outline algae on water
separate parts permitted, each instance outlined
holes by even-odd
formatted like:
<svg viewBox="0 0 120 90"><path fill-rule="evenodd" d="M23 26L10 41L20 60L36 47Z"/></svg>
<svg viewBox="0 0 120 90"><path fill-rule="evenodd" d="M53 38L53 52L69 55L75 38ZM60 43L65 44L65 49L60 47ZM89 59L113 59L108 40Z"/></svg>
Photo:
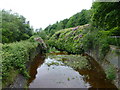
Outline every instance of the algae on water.
<svg viewBox="0 0 120 90"><path fill-rule="evenodd" d="M53 58L59 61L61 61L66 65L70 66L75 69L89 68L90 68L90 66L88 60L88 58L87 60L85 56L77 55L51 55L50 58Z"/></svg>

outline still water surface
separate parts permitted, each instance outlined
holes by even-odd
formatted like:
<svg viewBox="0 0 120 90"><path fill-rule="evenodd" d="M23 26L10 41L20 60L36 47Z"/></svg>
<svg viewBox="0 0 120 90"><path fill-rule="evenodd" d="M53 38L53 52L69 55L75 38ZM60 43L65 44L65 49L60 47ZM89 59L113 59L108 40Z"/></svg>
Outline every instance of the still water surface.
<svg viewBox="0 0 120 90"><path fill-rule="evenodd" d="M29 88L116 88L110 81L106 80L105 75L103 72L99 72L100 67L99 69L98 65L94 67L94 70L86 70L88 69L77 70L77 71L72 68L68 66L64 66L62 62L54 59L49 58L49 57L50 56L46 57L43 55L38 55L31 64L30 69L30 74L31 78L28 80L28 84ZM60 65L56 65L54 64L48 65L49 63L53 63L52 62L59 64ZM93 65L96 65L96 62L92 62ZM97 70L99 71L96 71Z"/></svg>

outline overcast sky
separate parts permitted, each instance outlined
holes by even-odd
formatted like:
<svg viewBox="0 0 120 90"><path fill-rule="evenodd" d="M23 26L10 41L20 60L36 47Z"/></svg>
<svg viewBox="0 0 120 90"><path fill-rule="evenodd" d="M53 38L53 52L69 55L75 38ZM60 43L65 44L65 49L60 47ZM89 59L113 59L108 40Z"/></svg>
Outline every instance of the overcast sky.
<svg viewBox="0 0 120 90"><path fill-rule="evenodd" d="M42 27L43 29L50 24L52 24L56 22L57 21L64 20L62 19L68 18L77 13L78 12L79 12L83 9L90 9L92 5L92 0L4 0L0 1L0 8L3 9L10 10L10 9L15 12L16 12L21 15L23 15L29 22L30 20L31 27L32 25L35 29L38 28Z"/></svg>

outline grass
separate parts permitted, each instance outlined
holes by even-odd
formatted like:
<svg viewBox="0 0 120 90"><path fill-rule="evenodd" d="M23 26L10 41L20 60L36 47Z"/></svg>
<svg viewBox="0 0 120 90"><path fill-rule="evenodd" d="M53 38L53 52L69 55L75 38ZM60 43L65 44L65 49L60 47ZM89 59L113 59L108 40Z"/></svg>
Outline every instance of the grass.
<svg viewBox="0 0 120 90"><path fill-rule="evenodd" d="M105 70L106 76L107 79L111 80L115 80L116 76L116 70L114 66L113 65L109 65L107 69Z"/></svg>

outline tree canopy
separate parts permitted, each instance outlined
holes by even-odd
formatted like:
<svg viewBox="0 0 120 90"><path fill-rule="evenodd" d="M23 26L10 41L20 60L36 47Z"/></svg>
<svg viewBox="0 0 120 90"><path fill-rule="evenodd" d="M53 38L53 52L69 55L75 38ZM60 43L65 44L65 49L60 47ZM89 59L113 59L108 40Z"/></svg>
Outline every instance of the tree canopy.
<svg viewBox="0 0 120 90"><path fill-rule="evenodd" d="M92 22L93 26L100 28L101 28L107 31L111 31L112 33L112 35L120 35L120 2L94 2L92 6L92 11L93 13L92 18Z"/></svg>
<svg viewBox="0 0 120 90"><path fill-rule="evenodd" d="M82 11L72 16L68 19L61 20L60 22L56 22L55 24L47 26L45 29L46 33L52 35L57 31L63 29L73 27L77 27L75 26L87 24L90 22L91 12L90 10L83 9Z"/></svg>
<svg viewBox="0 0 120 90"><path fill-rule="evenodd" d="M32 32L34 30L30 27L29 22L30 21L26 21L25 17L23 17L23 16L16 13L12 13L12 11L8 11L2 10L1 14L2 12L2 43L8 43L16 41L18 41L28 39L31 35L32 37Z"/></svg>

